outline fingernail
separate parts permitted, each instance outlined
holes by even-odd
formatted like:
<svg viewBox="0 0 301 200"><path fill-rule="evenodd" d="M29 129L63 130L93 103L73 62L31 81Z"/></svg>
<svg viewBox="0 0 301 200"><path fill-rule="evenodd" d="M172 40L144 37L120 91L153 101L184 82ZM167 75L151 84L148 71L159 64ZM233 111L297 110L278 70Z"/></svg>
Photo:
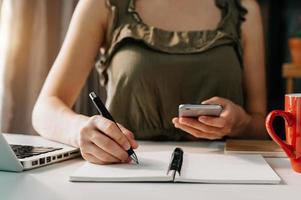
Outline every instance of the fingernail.
<svg viewBox="0 0 301 200"><path fill-rule="evenodd" d="M206 118L204 116L200 116L198 119L200 121L202 121Z"/></svg>
<svg viewBox="0 0 301 200"><path fill-rule="evenodd" d="M130 132L131 133L130 136L131 139L134 139L134 133Z"/></svg>
<svg viewBox="0 0 301 200"><path fill-rule="evenodd" d="M129 143L128 142L123 144L123 148L126 150L129 150L131 147Z"/></svg>
<svg viewBox="0 0 301 200"><path fill-rule="evenodd" d="M131 146L138 146L138 144L134 139L132 142L133 145Z"/></svg>

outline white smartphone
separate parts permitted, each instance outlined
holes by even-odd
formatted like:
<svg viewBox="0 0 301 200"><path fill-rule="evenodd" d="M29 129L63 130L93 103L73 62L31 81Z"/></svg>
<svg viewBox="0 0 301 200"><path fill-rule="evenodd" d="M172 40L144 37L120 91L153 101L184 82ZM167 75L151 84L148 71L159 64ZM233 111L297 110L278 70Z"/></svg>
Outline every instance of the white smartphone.
<svg viewBox="0 0 301 200"><path fill-rule="evenodd" d="M221 112L222 112L223 108L221 105L217 104L182 104L180 105L179 106L179 117L191 117L208 116L212 116L216 117L220 116Z"/></svg>

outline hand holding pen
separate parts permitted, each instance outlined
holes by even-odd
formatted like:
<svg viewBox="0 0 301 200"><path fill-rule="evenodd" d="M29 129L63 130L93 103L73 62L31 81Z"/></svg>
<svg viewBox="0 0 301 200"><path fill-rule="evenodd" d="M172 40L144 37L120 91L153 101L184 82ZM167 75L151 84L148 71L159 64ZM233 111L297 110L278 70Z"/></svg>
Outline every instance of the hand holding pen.
<svg viewBox="0 0 301 200"><path fill-rule="evenodd" d="M81 151L83 157L90 162L98 164L102 164L121 163L129 162L133 159L135 159L132 149L137 149L138 145L134 138L133 134L128 130L122 126L118 124L104 116L97 115L90 118L85 125L81 128L80 135L79 144ZM92 96L90 94L90 99ZM93 97L97 97L96 95ZM138 160L133 161L139 161Z"/></svg>
<svg viewBox="0 0 301 200"><path fill-rule="evenodd" d="M97 95L93 92L92 91L89 95L94 105L100 114L107 119L108 119L113 122L120 131L122 133L123 133L122 131L115 121L112 116L106 108L105 106ZM138 159L136 155L131 146L125 146L124 148L126 149L129 156L138 164ZM118 139L118 137L116 134L116 138Z"/></svg>

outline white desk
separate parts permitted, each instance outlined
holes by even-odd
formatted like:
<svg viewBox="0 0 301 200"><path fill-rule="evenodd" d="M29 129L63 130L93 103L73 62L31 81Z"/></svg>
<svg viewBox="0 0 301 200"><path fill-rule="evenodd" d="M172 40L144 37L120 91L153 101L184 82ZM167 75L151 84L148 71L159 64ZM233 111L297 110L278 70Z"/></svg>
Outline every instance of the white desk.
<svg viewBox="0 0 301 200"><path fill-rule="evenodd" d="M288 159L282 158L272 158L266 159L270 165L274 168L283 181L281 185L246 185L200 184L174 183L170 184L166 183L73 183L68 181L69 175L85 162L79 158L21 173L16 173L0 172L0 200L21 200L25 199L32 200L65 200L70 199L74 200L81 199L89 200L128 199L134 200L135 199L157 200L161 199L168 200L170 199L175 200L191 199L206 200L216 199L217 200L255 200L260 199L265 200L269 199L276 200L282 200L291 197L301 197L301 175L294 172L290 169L290 165ZM161 143L141 142L139 151L173 150L175 146L181 146L186 152L218 152L222 153L224 145L222 142L181 143Z"/></svg>

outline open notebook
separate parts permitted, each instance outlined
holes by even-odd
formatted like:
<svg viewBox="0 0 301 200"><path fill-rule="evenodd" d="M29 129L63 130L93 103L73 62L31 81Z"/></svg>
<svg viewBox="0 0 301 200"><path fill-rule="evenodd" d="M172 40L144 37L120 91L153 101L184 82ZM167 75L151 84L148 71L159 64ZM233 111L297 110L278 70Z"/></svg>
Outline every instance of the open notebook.
<svg viewBox="0 0 301 200"><path fill-rule="evenodd" d="M173 152L147 152L138 154L140 164L128 163L130 164L101 165L97 165L87 162L70 176L70 181L93 182L180 182L203 183L231 183L254 184L278 184L281 180L272 169L260 155L234 155L212 154L204 154L184 153L180 159L176 157L175 151Z"/></svg>

